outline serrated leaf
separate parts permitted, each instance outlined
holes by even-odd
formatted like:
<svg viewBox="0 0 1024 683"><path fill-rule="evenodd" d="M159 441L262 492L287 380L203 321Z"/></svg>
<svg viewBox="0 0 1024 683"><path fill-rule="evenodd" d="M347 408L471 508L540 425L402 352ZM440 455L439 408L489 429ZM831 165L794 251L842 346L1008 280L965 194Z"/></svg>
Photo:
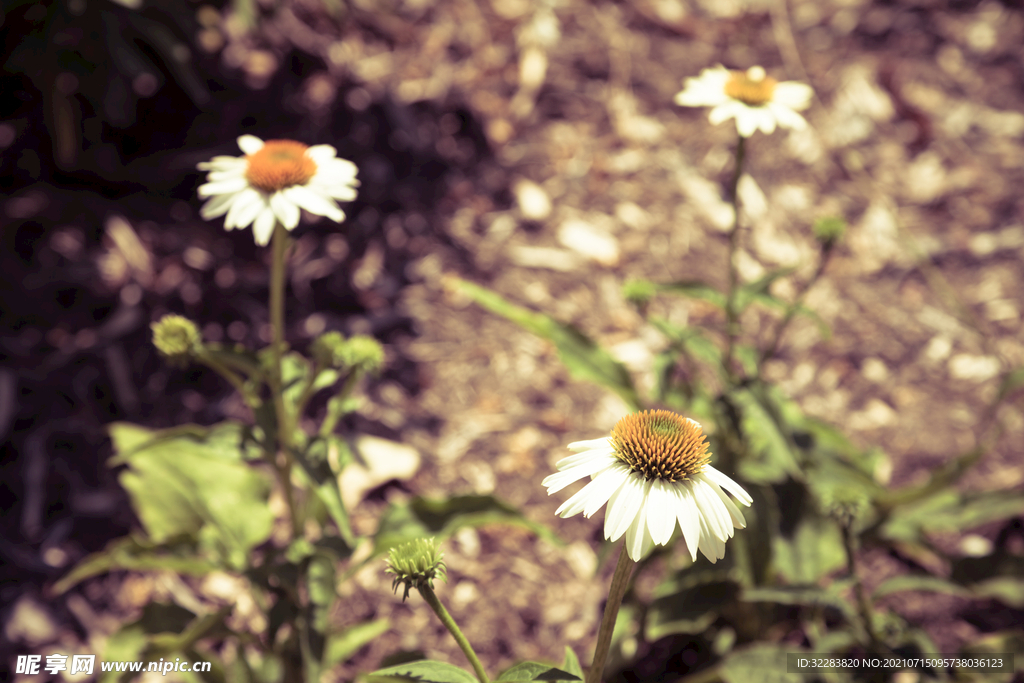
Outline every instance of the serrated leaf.
<svg viewBox="0 0 1024 683"><path fill-rule="evenodd" d="M562 323L547 315L512 304L495 292L459 279L458 284L461 291L469 296L481 306L515 323L524 329L553 343L556 347L563 363L574 378L590 381L613 390L635 410L640 409L640 401L629 373L623 365L573 326Z"/></svg>
<svg viewBox="0 0 1024 683"><path fill-rule="evenodd" d="M554 667L539 662L527 661L515 665L504 672L495 680L503 682L524 681L564 681L581 680L578 676Z"/></svg>
<svg viewBox="0 0 1024 683"><path fill-rule="evenodd" d="M655 598L646 613L645 634L652 641L674 634L700 634L719 617L722 609L735 600L739 594L740 588L738 583L727 577L724 569L715 568L708 570L689 570L681 573L671 580L658 587Z"/></svg>
<svg viewBox="0 0 1024 683"><path fill-rule="evenodd" d="M492 496L469 495L442 499L415 498L407 503L391 505L381 517L374 541L374 555L382 554L397 545L417 538L434 537L440 540L448 537L460 528L480 526L493 523L510 524L528 529L553 544L562 545L562 541L546 526L526 519L518 510Z"/></svg>
<svg viewBox="0 0 1024 683"><path fill-rule="evenodd" d="M129 466L119 477L150 539L158 543L183 535L196 538L202 546L214 552L231 568L238 569L245 566L249 551L269 537L273 520L267 502L271 483L263 473L249 466L243 459L241 424L226 422L208 428L191 425L160 431L149 430L126 423L115 423L109 427L116 454L109 462Z"/></svg>
<svg viewBox="0 0 1024 683"><path fill-rule="evenodd" d="M475 676L463 669L447 663L430 660L420 660L378 670L367 675L372 676L397 676L408 677L424 683L478 683Z"/></svg>
<svg viewBox="0 0 1024 683"><path fill-rule="evenodd" d="M845 565L846 561L846 552L837 523L830 519L816 516L806 516L800 520L790 539L780 535L772 538L773 556L776 567L789 583L798 584L813 584L829 573Z"/></svg>
<svg viewBox="0 0 1024 683"><path fill-rule="evenodd" d="M387 632L391 625L387 618L376 619L377 620L363 622L338 633L329 635L326 641L322 666L327 669L339 663L346 661L364 646Z"/></svg>
<svg viewBox="0 0 1024 683"><path fill-rule="evenodd" d="M793 449L782 428L750 390L738 389L728 394L741 412L740 423L741 431L749 444L752 458L743 458L738 464L738 469L745 480L759 484L779 483L790 477L802 480L802 474Z"/></svg>

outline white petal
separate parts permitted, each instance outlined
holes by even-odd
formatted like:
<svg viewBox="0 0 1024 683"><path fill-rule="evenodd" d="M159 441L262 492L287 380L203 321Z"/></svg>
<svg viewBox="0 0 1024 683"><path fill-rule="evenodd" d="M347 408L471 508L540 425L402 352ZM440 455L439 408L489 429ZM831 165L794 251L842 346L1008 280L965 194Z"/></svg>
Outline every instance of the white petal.
<svg viewBox="0 0 1024 683"><path fill-rule="evenodd" d="M200 214L204 219L209 220L223 215L227 212L237 196L233 194L217 195L209 200L200 208Z"/></svg>
<svg viewBox="0 0 1024 683"><path fill-rule="evenodd" d="M254 154L264 147L264 142L260 139L252 135L244 135L237 138L237 143L240 149L247 155Z"/></svg>
<svg viewBox="0 0 1024 683"><path fill-rule="evenodd" d="M337 152L333 146L322 144L312 146L307 149L305 153L310 158L316 163L318 167L335 159Z"/></svg>
<svg viewBox="0 0 1024 683"><path fill-rule="evenodd" d="M701 515L692 494L692 482L680 486L672 487L677 499L675 507L677 517L682 533L684 541L691 555L691 560L695 562L698 549L701 525L700 519Z"/></svg>
<svg viewBox="0 0 1024 683"><path fill-rule="evenodd" d="M694 479L693 492L699 507L712 533L721 540L726 540L733 535L734 529L725 506L714 492L710 485L698 474Z"/></svg>
<svg viewBox="0 0 1024 683"><path fill-rule="evenodd" d="M610 466L608 459L602 458L591 458L574 467L560 471L545 478L542 484L547 488L550 495L585 477L594 475Z"/></svg>
<svg viewBox="0 0 1024 683"><path fill-rule="evenodd" d="M207 177L207 182L210 183L239 178L244 178L246 168L244 166L234 169L224 169L214 170L209 173Z"/></svg>
<svg viewBox="0 0 1024 683"><path fill-rule="evenodd" d="M788 107L772 102L766 105L780 126L793 129L800 130L806 128L807 124L806 120L799 114Z"/></svg>
<svg viewBox="0 0 1024 683"><path fill-rule="evenodd" d="M612 461L619 461L614 456L611 447L604 449L594 449L566 457L560 460L556 464L556 469L560 471L572 468L592 459L601 458Z"/></svg>
<svg viewBox="0 0 1024 683"><path fill-rule="evenodd" d="M751 109L757 121L757 126L766 134L770 134L775 131L777 122L775 117L771 110L766 107L756 107Z"/></svg>
<svg viewBox="0 0 1024 683"><path fill-rule="evenodd" d="M717 125L731 118L740 116L749 108L741 102L730 99L717 106L715 106L709 114L709 120L713 125Z"/></svg>
<svg viewBox="0 0 1024 683"><path fill-rule="evenodd" d="M727 475L707 464L702 472L704 476L717 484L738 499L741 504L749 507L752 503L752 498L743 488Z"/></svg>
<svg viewBox="0 0 1024 683"><path fill-rule="evenodd" d="M642 479L637 475L631 474L615 492L611 497L607 507L604 530L606 539L616 541L626 532L635 519L644 500L644 485Z"/></svg>
<svg viewBox="0 0 1024 683"><path fill-rule="evenodd" d="M232 179L206 183L200 186L197 191L198 196L203 198L215 195L239 192L248 187L248 183L244 177L239 177Z"/></svg>
<svg viewBox="0 0 1024 683"><path fill-rule="evenodd" d="M225 226L228 229L247 227L266 206L265 196L250 187L238 194L225 219Z"/></svg>
<svg viewBox="0 0 1024 683"><path fill-rule="evenodd" d="M711 563L716 563L718 559L724 558L725 543L716 537L710 530L705 519L701 516L701 533L698 545L700 550Z"/></svg>
<svg viewBox="0 0 1024 683"><path fill-rule="evenodd" d="M265 246L270 242L276 223L276 219L272 210L268 207L259 213L253 226L254 239L257 245L261 246Z"/></svg>
<svg viewBox="0 0 1024 683"><path fill-rule="evenodd" d="M670 540L676 525L676 498L670 490L678 485L654 479L648 498L647 509L647 525L654 543L658 545L666 545Z"/></svg>
<svg viewBox="0 0 1024 683"><path fill-rule="evenodd" d="M201 162L197 164L197 170L227 170L240 165L244 167L248 161L243 157L234 157L221 155L213 157L209 162Z"/></svg>
<svg viewBox="0 0 1024 683"><path fill-rule="evenodd" d="M601 472L587 485L559 507L555 514L564 517L572 516L581 512L588 518L604 505L615 490L620 486L624 478L620 470L610 468Z"/></svg>
<svg viewBox="0 0 1024 683"><path fill-rule="evenodd" d="M724 491L713 480L707 479L707 483L719 497L725 506L730 516L733 526L741 529L746 528L745 518L737 507Z"/></svg>
<svg viewBox="0 0 1024 683"><path fill-rule="evenodd" d="M648 481L643 484L643 501L633 521L626 532L626 546L627 552L631 559L638 561L644 557L645 545L648 550L653 544L648 528L647 517L649 513L648 504L648 496L653 482Z"/></svg>
<svg viewBox="0 0 1024 683"><path fill-rule="evenodd" d="M616 463L596 476L586 488L591 490L587 503L583 511L585 517L590 518L608 501L615 491L619 489L631 475L628 467L621 463Z"/></svg>
<svg viewBox="0 0 1024 683"><path fill-rule="evenodd" d="M278 221L285 227L290 230L295 228L298 224L300 216L300 210L295 204L288 200L282 192L278 191L271 195L269 203Z"/></svg>
<svg viewBox="0 0 1024 683"><path fill-rule="evenodd" d="M578 452L586 450L603 448L604 449L611 449L611 441L610 437L601 437L603 438L573 442L568 445L569 449L575 452Z"/></svg>
<svg viewBox="0 0 1024 683"><path fill-rule="evenodd" d="M811 101L813 97L813 89L809 86L802 83L791 81L778 83L773 91L772 101L794 110L803 110L810 106Z"/></svg>
<svg viewBox="0 0 1024 683"><path fill-rule="evenodd" d="M302 208L312 213L326 217L337 222L343 221L344 217L343 213L334 201L304 186L293 186L282 190L287 199Z"/></svg>

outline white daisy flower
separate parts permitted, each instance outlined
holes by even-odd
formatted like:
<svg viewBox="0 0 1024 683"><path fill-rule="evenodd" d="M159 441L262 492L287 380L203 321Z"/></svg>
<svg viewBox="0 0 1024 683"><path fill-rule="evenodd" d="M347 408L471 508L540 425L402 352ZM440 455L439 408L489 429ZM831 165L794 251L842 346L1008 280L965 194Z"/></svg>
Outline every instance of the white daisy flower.
<svg viewBox="0 0 1024 683"><path fill-rule="evenodd" d="M691 558L695 562L698 548L713 564L724 557L726 541L733 536L735 528L746 528L744 517L726 493L731 493L744 507L752 504L752 498L732 479L709 465L708 444L699 423L666 410L653 410L625 416L615 425L609 437L572 443L568 448L577 453L557 462L558 473L546 477L543 482L550 495L587 476L593 480L558 508L556 513L564 518L580 513L589 518L607 502L604 532L606 539L616 541L624 535L628 557L638 562L655 545L667 545L675 531L677 520Z"/></svg>
<svg viewBox="0 0 1024 683"><path fill-rule="evenodd" d="M766 134L773 133L777 125L788 128L803 129L807 125L805 119L796 111L808 108L814 91L808 86L798 82L779 82L768 76L762 67L756 66L744 71L732 71L720 66L703 70L699 77L686 79L685 88L675 96L676 105L698 107L709 106L714 107L708 116L711 123L717 125L735 116L738 133L744 137L750 137L758 128Z"/></svg>
<svg viewBox="0 0 1024 683"><path fill-rule="evenodd" d="M346 217L335 201L350 201L356 199L357 167L349 160L337 158L335 148L329 145L308 146L292 140L271 140L265 142L253 135L243 135L236 141L246 157L217 156L196 166L200 170L209 171L207 182L198 188L199 197L212 197L200 210L203 219L210 219L226 214L225 229L244 228L252 224L256 244L263 246L269 243L276 221L290 231L298 225L301 208L340 223Z"/></svg>

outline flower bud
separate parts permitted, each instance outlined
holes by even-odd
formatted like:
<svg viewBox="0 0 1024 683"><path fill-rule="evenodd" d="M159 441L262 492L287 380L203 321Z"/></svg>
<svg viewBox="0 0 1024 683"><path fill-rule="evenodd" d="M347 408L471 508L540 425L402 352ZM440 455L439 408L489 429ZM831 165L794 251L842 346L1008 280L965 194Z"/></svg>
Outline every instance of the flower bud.
<svg viewBox="0 0 1024 683"><path fill-rule="evenodd" d="M622 290L624 298L639 307L646 306L656 293L656 285L650 281L644 280L629 280L623 286Z"/></svg>
<svg viewBox="0 0 1024 683"><path fill-rule="evenodd" d="M154 346L173 364L185 365L190 358L194 357L202 345L200 332L192 321L182 316L174 314L164 315L158 322L151 324Z"/></svg>
<svg viewBox="0 0 1024 683"><path fill-rule="evenodd" d="M398 585L404 585L403 603L408 596L412 587L419 589L425 586L433 588L433 580L438 577L447 580L445 563L443 561L443 555L437 547L433 538L427 539L422 538L391 548L389 552L387 572L394 575L393 590L397 593Z"/></svg>
<svg viewBox="0 0 1024 683"><path fill-rule="evenodd" d="M375 372L383 365L384 357L383 349L379 343L371 337L359 335L354 336L346 340L340 332L332 331L320 335L312 344L311 352L314 358L321 366L339 369L356 369L364 371Z"/></svg>
<svg viewBox="0 0 1024 683"><path fill-rule="evenodd" d="M846 221L841 217L832 216L819 219L813 224L812 229L813 233L820 243L827 248L830 248L842 238L846 229Z"/></svg>

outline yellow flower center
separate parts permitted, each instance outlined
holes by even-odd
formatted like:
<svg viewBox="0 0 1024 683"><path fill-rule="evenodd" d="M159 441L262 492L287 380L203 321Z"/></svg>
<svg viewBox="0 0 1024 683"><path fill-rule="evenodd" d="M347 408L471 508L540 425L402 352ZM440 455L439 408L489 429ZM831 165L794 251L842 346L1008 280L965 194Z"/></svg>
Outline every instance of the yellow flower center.
<svg viewBox="0 0 1024 683"><path fill-rule="evenodd" d="M751 106L760 106L772 100L777 80L767 76L763 68L759 67L753 67L746 71L731 71L729 80L725 83L725 92L727 96Z"/></svg>
<svg viewBox="0 0 1024 683"><path fill-rule="evenodd" d="M245 176L250 185L266 192L271 193L293 186L306 184L317 172L317 164L306 155L307 146L299 142L287 140L270 140L258 151L247 156L248 166Z"/></svg>
<svg viewBox="0 0 1024 683"><path fill-rule="evenodd" d="M657 479L672 482L688 479L701 472L709 461L708 444L699 425L672 412L664 410L652 410L629 415L620 419L613 429L611 437L615 455L633 471L648 480Z"/></svg>

